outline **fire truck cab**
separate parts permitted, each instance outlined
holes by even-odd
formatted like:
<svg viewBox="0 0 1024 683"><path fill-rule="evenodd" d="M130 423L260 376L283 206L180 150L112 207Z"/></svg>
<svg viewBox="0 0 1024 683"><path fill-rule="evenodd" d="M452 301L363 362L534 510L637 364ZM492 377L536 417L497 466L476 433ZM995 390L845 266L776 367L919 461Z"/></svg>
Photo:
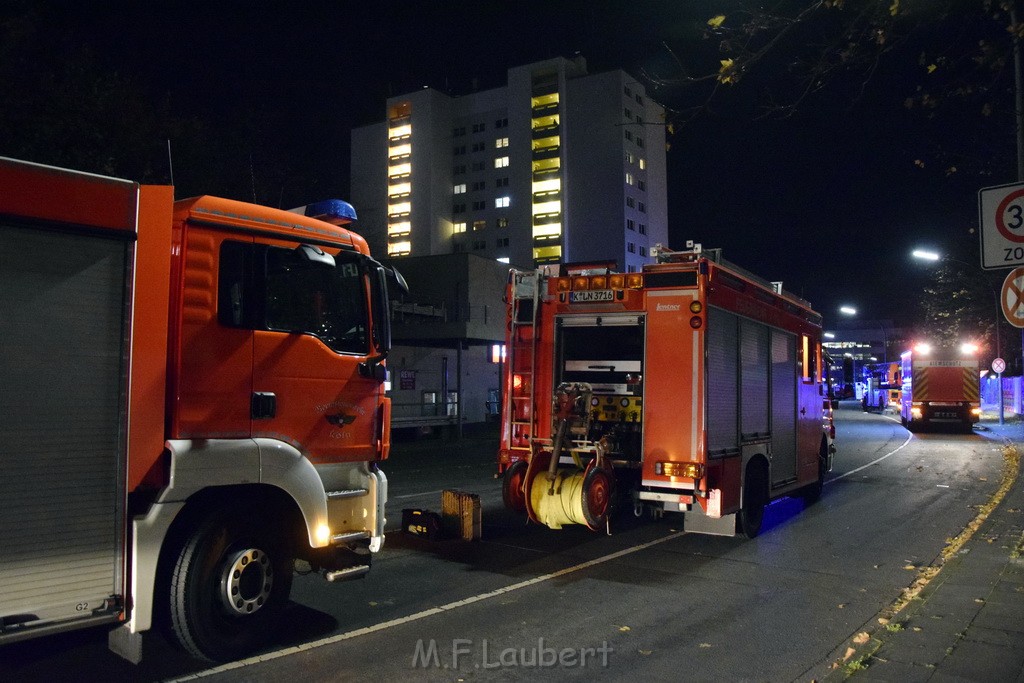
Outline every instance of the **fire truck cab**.
<svg viewBox="0 0 1024 683"><path fill-rule="evenodd" d="M813 500L819 495L834 452L834 430L825 412L826 398L821 347L821 319L808 303L721 258L720 250L703 250L697 245L683 253L657 248L657 262L636 273L613 273L608 265L562 266L560 270L511 271L508 289L508 358L504 379L503 425L498 466L504 478L505 504L552 528L575 523L605 530L615 501L628 497L636 513L672 511L685 514L684 528L694 532L757 535L765 506L773 498L799 493Z"/></svg>

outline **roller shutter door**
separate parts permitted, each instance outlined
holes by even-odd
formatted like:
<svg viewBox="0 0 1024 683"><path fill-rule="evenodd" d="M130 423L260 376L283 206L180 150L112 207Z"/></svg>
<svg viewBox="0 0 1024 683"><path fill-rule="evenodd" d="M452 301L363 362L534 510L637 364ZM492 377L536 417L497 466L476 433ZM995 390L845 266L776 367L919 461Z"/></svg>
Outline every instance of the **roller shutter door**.
<svg viewBox="0 0 1024 683"><path fill-rule="evenodd" d="M716 308L709 308L706 339L707 375L705 384L707 395L707 435L709 456L738 452L738 384L739 380L737 316Z"/></svg>
<svg viewBox="0 0 1024 683"><path fill-rule="evenodd" d="M105 236L23 228L0 224L0 328L3 338L0 360L0 626L32 621L42 623L93 615L111 607L103 603L119 590L121 557L119 533L122 503L118 496L124 423L123 379L124 299L127 244Z"/></svg>

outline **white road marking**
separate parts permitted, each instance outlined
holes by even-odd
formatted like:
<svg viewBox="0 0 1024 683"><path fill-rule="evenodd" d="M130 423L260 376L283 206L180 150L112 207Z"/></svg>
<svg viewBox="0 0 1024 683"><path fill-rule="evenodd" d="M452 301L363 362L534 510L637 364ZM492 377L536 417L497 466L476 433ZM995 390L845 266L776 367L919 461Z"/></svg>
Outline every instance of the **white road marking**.
<svg viewBox="0 0 1024 683"><path fill-rule="evenodd" d="M871 462L836 477L829 479L825 483L831 483L861 471L882 461L898 452L908 445L913 438L913 434L908 434L906 441L895 449Z"/></svg>
<svg viewBox="0 0 1024 683"><path fill-rule="evenodd" d="M288 656L372 633L378 632L471 605L495 597L545 582L626 556L684 535L686 531L679 531L660 538L563 569L491 591L422 611L414 614L296 646L240 660L171 680L171 683L193 680Z"/></svg>
<svg viewBox="0 0 1024 683"><path fill-rule="evenodd" d="M412 494L408 494L396 496L390 496L388 500L395 500L412 498L443 493L443 490L438 490L432 491Z"/></svg>

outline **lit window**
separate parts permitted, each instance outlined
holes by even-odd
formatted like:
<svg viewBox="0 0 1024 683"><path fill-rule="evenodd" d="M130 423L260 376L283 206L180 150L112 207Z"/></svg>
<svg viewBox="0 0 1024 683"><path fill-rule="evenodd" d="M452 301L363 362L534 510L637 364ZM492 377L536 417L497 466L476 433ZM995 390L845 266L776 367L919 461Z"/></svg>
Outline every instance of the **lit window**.
<svg viewBox="0 0 1024 683"><path fill-rule="evenodd" d="M411 125L408 124L394 127L389 130L389 138L392 139L406 137L411 135Z"/></svg>
<svg viewBox="0 0 1024 683"><path fill-rule="evenodd" d="M411 245L410 241L400 241L402 242L390 243L388 246L388 254L393 256L396 255L407 255L410 253Z"/></svg>
<svg viewBox="0 0 1024 683"><path fill-rule="evenodd" d="M532 187L532 193L555 192L561 190L561 182L559 177L545 180L533 182Z"/></svg>
<svg viewBox="0 0 1024 683"><path fill-rule="evenodd" d="M496 208L506 208L510 206L510 197L506 196L496 198L495 203Z"/></svg>
<svg viewBox="0 0 1024 683"><path fill-rule="evenodd" d="M407 143L389 147L389 157L405 156L411 154L411 145Z"/></svg>
<svg viewBox="0 0 1024 683"><path fill-rule="evenodd" d="M465 183L461 184L458 184L453 187L454 194L461 194L467 192L467 187Z"/></svg>
<svg viewBox="0 0 1024 683"><path fill-rule="evenodd" d="M398 195L403 195L411 193L411 184L407 182L404 183L397 183L388 187L388 195L392 197Z"/></svg>
<svg viewBox="0 0 1024 683"><path fill-rule="evenodd" d="M509 138L505 137L496 139L495 144L495 148L507 148L509 145Z"/></svg>
<svg viewBox="0 0 1024 683"><path fill-rule="evenodd" d="M561 202L557 200L556 201L542 202L533 204L532 211L533 215L557 213L561 211Z"/></svg>
<svg viewBox="0 0 1024 683"><path fill-rule="evenodd" d="M480 231L486 229L486 220L474 220L472 226L473 231Z"/></svg>
<svg viewBox="0 0 1024 683"><path fill-rule="evenodd" d="M635 176L631 173L627 172L625 175L625 182L629 185L635 185L636 181Z"/></svg>
<svg viewBox="0 0 1024 683"><path fill-rule="evenodd" d="M398 164L393 166L389 166L388 171L389 177L392 177L402 175L409 175L411 172L411 164L407 163L402 164Z"/></svg>
<svg viewBox="0 0 1024 683"><path fill-rule="evenodd" d="M508 218L503 217L497 219L497 228L507 228L509 224Z"/></svg>
<svg viewBox="0 0 1024 683"><path fill-rule="evenodd" d="M388 215L406 214L411 211L411 204L408 202L402 202L392 205L388 205Z"/></svg>
<svg viewBox="0 0 1024 683"><path fill-rule="evenodd" d="M465 233L467 228L467 222L457 222L453 224L453 233Z"/></svg>
<svg viewBox="0 0 1024 683"><path fill-rule="evenodd" d="M550 223L552 224L538 225L533 227L532 236L536 238L547 238L556 237L561 235L561 223Z"/></svg>
<svg viewBox="0 0 1024 683"><path fill-rule="evenodd" d="M646 169L646 163L644 158L640 157L638 161L639 167L642 171Z"/></svg>
<svg viewBox="0 0 1024 683"><path fill-rule="evenodd" d="M505 156L503 157L499 157L495 159L495 168L504 168L509 166L509 157Z"/></svg>
<svg viewBox="0 0 1024 683"><path fill-rule="evenodd" d="M508 264L510 263L510 257L498 257L496 260L501 263Z"/></svg>
<svg viewBox="0 0 1024 683"><path fill-rule="evenodd" d="M389 236L409 235L411 228L411 223L408 221L398 221L400 222L389 223L388 228L388 232Z"/></svg>

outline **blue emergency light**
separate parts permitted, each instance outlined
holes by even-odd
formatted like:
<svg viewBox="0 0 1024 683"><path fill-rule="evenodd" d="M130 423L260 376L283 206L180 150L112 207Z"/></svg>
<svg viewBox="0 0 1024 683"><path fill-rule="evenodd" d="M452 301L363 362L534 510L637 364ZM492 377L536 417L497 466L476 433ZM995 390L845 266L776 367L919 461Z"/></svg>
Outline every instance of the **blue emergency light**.
<svg viewBox="0 0 1024 683"><path fill-rule="evenodd" d="M289 211L336 225L343 225L357 220L357 215L353 206L348 202L338 199L327 199L289 210Z"/></svg>

